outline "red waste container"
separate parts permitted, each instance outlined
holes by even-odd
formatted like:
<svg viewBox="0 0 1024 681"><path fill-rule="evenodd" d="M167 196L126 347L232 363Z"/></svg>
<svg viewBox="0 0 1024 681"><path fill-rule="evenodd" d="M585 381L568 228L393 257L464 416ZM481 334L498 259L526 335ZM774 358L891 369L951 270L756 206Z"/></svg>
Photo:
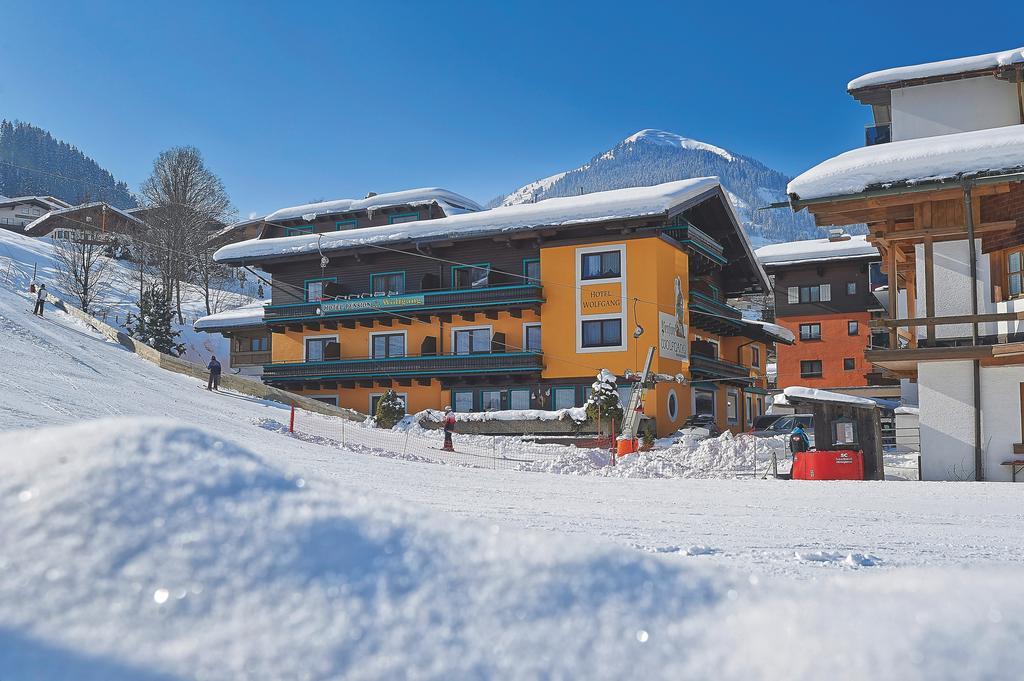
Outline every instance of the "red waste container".
<svg viewBox="0 0 1024 681"><path fill-rule="evenodd" d="M864 471L863 452L850 450L816 451L794 453L794 461L792 469L792 478L803 480L864 480Z"/></svg>

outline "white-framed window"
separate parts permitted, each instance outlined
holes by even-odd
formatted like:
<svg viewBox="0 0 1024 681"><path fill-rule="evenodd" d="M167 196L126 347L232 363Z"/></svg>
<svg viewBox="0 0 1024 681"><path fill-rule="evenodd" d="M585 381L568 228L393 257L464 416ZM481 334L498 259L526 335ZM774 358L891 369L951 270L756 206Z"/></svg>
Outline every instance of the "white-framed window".
<svg viewBox="0 0 1024 681"><path fill-rule="evenodd" d="M304 337L304 361L310 362L327 360L328 359L340 359L340 348L338 335L313 336Z"/></svg>
<svg viewBox="0 0 1024 681"><path fill-rule="evenodd" d="M369 337L370 349L369 356L374 359L383 358L406 357L406 331L399 331L397 332L370 332Z"/></svg>
<svg viewBox="0 0 1024 681"><path fill-rule="evenodd" d="M726 411L726 416L728 424L737 424L739 421L739 395L738 391L732 390L727 390Z"/></svg>
<svg viewBox="0 0 1024 681"><path fill-rule="evenodd" d="M792 286L787 288L787 300L788 304L827 302L831 300L830 291L830 283L810 286Z"/></svg>
<svg viewBox="0 0 1024 681"><path fill-rule="evenodd" d="M328 284L329 285L338 283L336 277L311 280L305 281L305 288L306 300L309 302L318 302L324 300Z"/></svg>
<svg viewBox="0 0 1024 681"><path fill-rule="evenodd" d="M376 414L378 404L379 400L383 397L384 393L370 393L370 411L369 413L371 416ZM402 402L406 413L408 413L408 397L407 393L396 393Z"/></svg>
<svg viewBox="0 0 1024 681"><path fill-rule="evenodd" d="M530 408L530 393L529 389L509 389L509 409L516 410L526 410Z"/></svg>
<svg viewBox="0 0 1024 681"><path fill-rule="evenodd" d="M856 281L846 282L846 289L847 295L856 295L857 291L857 285Z"/></svg>
<svg viewBox="0 0 1024 681"><path fill-rule="evenodd" d="M576 387L557 387L552 390L553 400L553 406L554 410L572 408L576 406Z"/></svg>
<svg viewBox="0 0 1024 681"><path fill-rule="evenodd" d="M451 344L454 354L461 355L487 353L491 351L492 326L458 327L453 327L451 331Z"/></svg>
<svg viewBox="0 0 1024 681"><path fill-rule="evenodd" d="M854 320L850 320L848 323L848 335L854 336L859 335L859 325L858 321Z"/></svg>
<svg viewBox="0 0 1024 681"><path fill-rule="evenodd" d="M605 250L581 253L580 271L582 280L586 281L593 280L617 278L621 276L622 269L621 265L622 251L618 249Z"/></svg>
<svg viewBox="0 0 1024 681"><path fill-rule="evenodd" d="M497 411L501 410L502 404L502 390L485 389L481 391L481 411Z"/></svg>
<svg viewBox="0 0 1024 681"><path fill-rule="evenodd" d="M523 351L534 352L541 352L541 324L537 323L523 324L523 341L522 345Z"/></svg>
<svg viewBox="0 0 1024 681"><path fill-rule="evenodd" d="M622 346L622 321L619 317L612 319L604 319L594 320L582 319L581 324L581 344L583 348L603 348L607 347L618 348Z"/></svg>
<svg viewBox="0 0 1024 681"><path fill-rule="evenodd" d="M667 413L670 421L674 422L677 420L679 412L679 405L678 396L675 389L673 388L668 391L666 408L667 406Z"/></svg>

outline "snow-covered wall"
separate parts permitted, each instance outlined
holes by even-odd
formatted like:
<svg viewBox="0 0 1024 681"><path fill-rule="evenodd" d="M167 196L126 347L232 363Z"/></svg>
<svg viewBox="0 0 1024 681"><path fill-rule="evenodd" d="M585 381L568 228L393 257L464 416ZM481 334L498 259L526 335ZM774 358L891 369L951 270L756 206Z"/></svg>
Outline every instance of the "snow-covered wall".
<svg viewBox="0 0 1024 681"><path fill-rule="evenodd" d="M892 140L897 141L1013 125L1021 123L1014 84L988 77L920 85L893 90L891 94L892 114Z"/></svg>
<svg viewBox="0 0 1024 681"><path fill-rule="evenodd" d="M923 362L918 365L918 384L920 405L920 433L922 460L922 479L927 480L973 479L974 464L973 409L972 393L973 389L973 370L971 361L941 362Z"/></svg>
<svg viewBox="0 0 1024 681"><path fill-rule="evenodd" d="M935 316L968 315L972 313L970 292L971 288L969 245L968 240L934 243ZM981 253L981 239L975 239L978 256L978 314L997 312L996 306L991 297L991 276L988 258ZM919 284L916 293L916 317L926 317L925 277L924 268L924 245L919 243L916 247L916 280ZM936 326L937 338L970 337L972 332L971 325ZM998 325L994 323L979 324L979 333L986 335L997 334ZM926 336L926 329L922 327L918 329L919 338Z"/></svg>
<svg viewBox="0 0 1024 681"><path fill-rule="evenodd" d="M918 373L920 405L920 430L923 480L947 480L974 479L974 440L973 367L971 361L920 362ZM1010 481L1010 469L999 464L1013 456L1013 445L1022 441L1021 424L1020 384L1024 382L1024 367L1020 366L981 367L980 379L981 385L983 471L985 480Z"/></svg>

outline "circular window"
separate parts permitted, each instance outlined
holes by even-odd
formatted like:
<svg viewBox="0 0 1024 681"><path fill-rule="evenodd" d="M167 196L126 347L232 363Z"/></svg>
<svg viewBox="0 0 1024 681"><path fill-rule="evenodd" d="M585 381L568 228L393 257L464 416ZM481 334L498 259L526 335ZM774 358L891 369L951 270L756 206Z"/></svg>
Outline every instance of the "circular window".
<svg viewBox="0 0 1024 681"><path fill-rule="evenodd" d="M675 389L670 389L667 398L667 408L669 417L672 422L676 421L678 414L678 398Z"/></svg>

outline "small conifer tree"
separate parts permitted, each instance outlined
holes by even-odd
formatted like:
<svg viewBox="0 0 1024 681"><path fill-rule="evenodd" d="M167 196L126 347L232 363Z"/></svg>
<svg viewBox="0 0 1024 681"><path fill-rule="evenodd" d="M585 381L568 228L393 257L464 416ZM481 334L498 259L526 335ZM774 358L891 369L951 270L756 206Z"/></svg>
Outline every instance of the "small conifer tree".
<svg viewBox="0 0 1024 681"><path fill-rule="evenodd" d="M131 337L145 343L162 353L179 356L185 352L185 346L177 341L179 333L173 326L174 311L171 307L168 297L156 287L144 291L139 302L139 314L129 313L126 323L126 330Z"/></svg>
<svg viewBox="0 0 1024 681"><path fill-rule="evenodd" d="M616 376L606 369L602 369L597 376L597 380L592 385L592 392L585 405L587 416L593 420L600 420L602 426L607 428L609 433L613 423L621 423L623 416L623 408L620 402L617 386Z"/></svg>
<svg viewBox="0 0 1024 681"><path fill-rule="evenodd" d="M375 418L376 425L380 428L390 429L402 419L406 412L405 403L397 394L394 390L389 390L378 400L376 409Z"/></svg>

